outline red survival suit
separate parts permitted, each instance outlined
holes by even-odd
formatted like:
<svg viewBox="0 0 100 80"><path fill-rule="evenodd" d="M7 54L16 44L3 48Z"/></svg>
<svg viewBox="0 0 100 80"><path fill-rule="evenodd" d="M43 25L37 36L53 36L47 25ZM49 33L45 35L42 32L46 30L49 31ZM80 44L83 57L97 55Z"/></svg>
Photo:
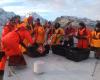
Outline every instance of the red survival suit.
<svg viewBox="0 0 100 80"><path fill-rule="evenodd" d="M7 22L2 31L2 38L10 32L14 30L16 28L10 23L12 22ZM1 72L4 71L6 61L7 57L6 56L2 57L2 58L0 62L0 70ZM3 48L2 50L4 51ZM1 44L1 46L2 46L2 45Z"/></svg>
<svg viewBox="0 0 100 80"><path fill-rule="evenodd" d="M88 48L89 42L89 35L90 35L88 30L85 28L81 29L78 29L78 35L77 33L78 39L78 43L77 47L80 48Z"/></svg>
<svg viewBox="0 0 100 80"><path fill-rule="evenodd" d="M5 60L6 56L12 56L17 55L21 55L21 49L19 47L20 40L24 41L22 40L27 39L31 45L32 43L33 45L33 41L31 36L29 32L23 27L20 28L16 30L12 30L14 31L10 32L2 38L2 48L5 52L6 55L4 59L3 57L4 60L3 60L1 65L0 66L2 69L3 71L4 69L4 68L6 60L6 58ZM20 37L19 38L19 36L20 36Z"/></svg>
<svg viewBox="0 0 100 80"><path fill-rule="evenodd" d="M3 49L5 52L7 56L11 56L14 55L22 53L21 52L20 48L19 47L20 40L24 41L22 40L26 39L31 43L29 44L33 44L33 41L31 36L29 32L23 27L21 27L21 28L13 31L7 34L6 36L2 38ZM20 34L20 38L19 36Z"/></svg>

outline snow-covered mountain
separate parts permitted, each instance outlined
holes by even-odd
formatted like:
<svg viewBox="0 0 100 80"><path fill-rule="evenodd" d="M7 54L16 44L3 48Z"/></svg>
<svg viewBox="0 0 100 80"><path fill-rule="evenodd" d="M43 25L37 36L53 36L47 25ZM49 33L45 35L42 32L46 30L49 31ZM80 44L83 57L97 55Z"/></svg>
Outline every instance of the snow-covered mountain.
<svg viewBox="0 0 100 80"><path fill-rule="evenodd" d="M57 17L55 21L54 20L54 24L55 22L59 22L62 26L64 26L70 21L72 21L76 24L80 22L81 21L85 22L86 24L90 26L94 26L96 23L97 22L86 18L81 18L73 16L60 16L62 17ZM8 19L15 15L17 15L13 12L8 12L4 11L1 7L0 9L0 26L4 25ZM42 17L36 13L34 12L31 13L31 14L33 17L35 21L38 17L43 25L47 20ZM24 18L27 16L22 16L20 17Z"/></svg>
<svg viewBox="0 0 100 80"><path fill-rule="evenodd" d="M60 16L62 17L57 17L55 21L53 22L57 22L60 23L63 28L69 21L71 21L75 24L77 25L79 22L84 22L84 23L88 25L86 26L90 26L94 27L96 23L97 22L87 18L81 18L73 16Z"/></svg>
<svg viewBox="0 0 100 80"><path fill-rule="evenodd" d="M13 16L15 16L15 13L11 12L8 12L4 11L1 7L0 9L0 26L4 25L8 19L12 17Z"/></svg>

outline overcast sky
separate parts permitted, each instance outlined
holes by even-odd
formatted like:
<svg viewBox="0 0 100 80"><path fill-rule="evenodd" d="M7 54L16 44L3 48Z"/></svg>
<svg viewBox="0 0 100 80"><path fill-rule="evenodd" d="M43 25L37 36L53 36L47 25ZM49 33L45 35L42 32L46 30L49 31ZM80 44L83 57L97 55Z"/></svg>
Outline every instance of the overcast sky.
<svg viewBox="0 0 100 80"><path fill-rule="evenodd" d="M81 18L86 17L92 19L96 19L94 20L99 19L100 21L100 0L0 0L0 7L7 11L12 11L16 13L16 14L25 15L28 13L32 12L36 12L43 17L49 20L53 20L57 17L64 15L70 16L74 16L83 17Z"/></svg>

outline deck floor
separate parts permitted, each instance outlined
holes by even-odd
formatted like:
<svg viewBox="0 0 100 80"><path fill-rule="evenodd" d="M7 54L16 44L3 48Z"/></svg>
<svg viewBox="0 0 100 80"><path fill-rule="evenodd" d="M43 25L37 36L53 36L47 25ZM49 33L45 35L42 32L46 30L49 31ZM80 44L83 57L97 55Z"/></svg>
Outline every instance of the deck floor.
<svg viewBox="0 0 100 80"><path fill-rule="evenodd" d="M74 62L60 56L53 54L50 53L52 53L51 50L49 55L45 56L47 57L35 58L31 58L27 56L25 56L25 57L27 64L27 68L20 70L16 70L16 75L14 75L10 77L8 77L8 67L7 65L5 69L4 80L100 80L100 60L95 59L93 53L94 52L91 52L90 57L89 59L79 62ZM33 70L33 66L34 62L36 62L37 61L44 61L45 63L45 68L46 66L45 73L40 75L34 73Z"/></svg>

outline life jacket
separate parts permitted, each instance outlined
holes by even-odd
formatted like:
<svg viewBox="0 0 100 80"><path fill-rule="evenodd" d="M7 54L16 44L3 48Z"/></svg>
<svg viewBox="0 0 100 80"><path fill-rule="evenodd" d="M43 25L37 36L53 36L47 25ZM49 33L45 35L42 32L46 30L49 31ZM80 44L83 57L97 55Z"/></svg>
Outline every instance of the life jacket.
<svg viewBox="0 0 100 80"><path fill-rule="evenodd" d="M14 27L10 27L10 24L9 26L5 26L3 30L2 31L2 37L3 37L10 32L15 29Z"/></svg>
<svg viewBox="0 0 100 80"><path fill-rule="evenodd" d="M28 22L26 17L25 19L24 17L23 22L26 23Z"/></svg>
<svg viewBox="0 0 100 80"><path fill-rule="evenodd" d="M18 29L15 31L19 37L19 43L23 43L23 41L30 42L28 43L33 44L34 43L30 34L29 33L29 32L26 28L22 26L22 27ZM19 32L19 30L20 30L20 31ZM24 45L23 44L23 46L24 46Z"/></svg>
<svg viewBox="0 0 100 80"><path fill-rule="evenodd" d="M90 44L92 47L100 47L100 32L92 31L91 35L91 39Z"/></svg>
<svg viewBox="0 0 100 80"><path fill-rule="evenodd" d="M19 29L15 31L19 38L19 43L22 47L27 48L25 44L24 44L22 39L21 38L20 34L18 33Z"/></svg>
<svg viewBox="0 0 100 80"><path fill-rule="evenodd" d="M78 36L87 36L87 33L85 28L81 30L79 28L78 30Z"/></svg>
<svg viewBox="0 0 100 80"><path fill-rule="evenodd" d="M64 34L64 30L61 28L57 28L59 29L55 30L55 34L65 35Z"/></svg>
<svg viewBox="0 0 100 80"><path fill-rule="evenodd" d="M85 28L81 30L79 28L78 32L77 37L78 35L78 42L77 47L80 48L88 48L89 42L89 36L90 38L89 31Z"/></svg>
<svg viewBox="0 0 100 80"><path fill-rule="evenodd" d="M18 22L15 26L16 28L20 28L20 24Z"/></svg>
<svg viewBox="0 0 100 80"><path fill-rule="evenodd" d="M34 33L33 39L38 46L39 47L35 50L41 54L45 51L44 45L45 39L45 31L44 26L43 28L40 24L39 26L37 25L36 24L33 31Z"/></svg>
<svg viewBox="0 0 100 80"><path fill-rule="evenodd" d="M10 56L14 54L19 53L17 54L21 53L21 49L19 48L19 44L23 45L21 44L21 40L22 41L25 39L27 39L30 44L33 44L34 43L31 36L27 30L21 30L19 31L13 31L8 34L4 37L3 37L2 41L3 45L3 48L6 53L6 55ZM17 32L18 32L18 33L17 34ZM19 36L20 36L20 37L19 38Z"/></svg>
<svg viewBox="0 0 100 80"><path fill-rule="evenodd" d="M26 30L26 23L24 22L20 24L19 23L14 26L18 29L20 29L22 27L24 27ZM26 51L26 50L20 43L19 48L20 48L22 53ZM24 40L23 43L27 43L25 41L27 40ZM18 30L17 29L17 31L18 31Z"/></svg>
<svg viewBox="0 0 100 80"><path fill-rule="evenodd" d="M51 44L54 45L59 45L62 38L64 34L64 30L61 28L57 28L59 29L55 30L55 32L52 37Z"/></svg>
<svg viewBox="0 0 100 80"><path fill-rule="evenodd" d="M35 31L35 37L34 35L36 43L39 44L43 44L45 40L45 31L43 27L42 26L38 26L37 28L36 26L34 33Z"/></svg>

